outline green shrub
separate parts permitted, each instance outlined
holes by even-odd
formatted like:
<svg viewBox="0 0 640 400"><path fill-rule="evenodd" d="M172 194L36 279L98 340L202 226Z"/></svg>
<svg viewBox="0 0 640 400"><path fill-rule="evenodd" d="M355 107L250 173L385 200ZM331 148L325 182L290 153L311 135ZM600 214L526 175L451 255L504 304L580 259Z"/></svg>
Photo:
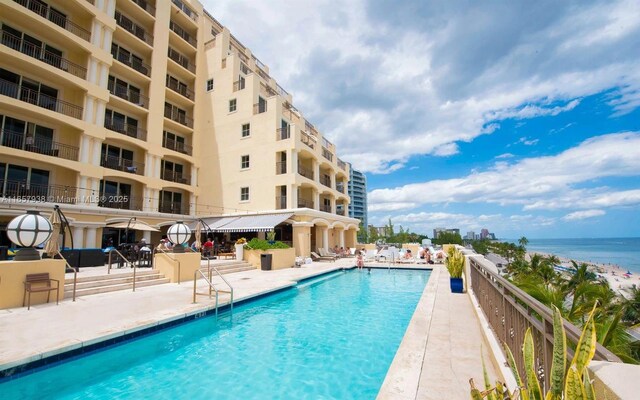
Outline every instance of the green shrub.
<svg viewBox="0 0 640 400"><path fill-rule="evenodd" d="M284 243L277 240L275 243L271 244L266 240L256 238L252 238L245 246L248 250L258 250L281 249L285 249L289 248L291 247Z"/></svg>

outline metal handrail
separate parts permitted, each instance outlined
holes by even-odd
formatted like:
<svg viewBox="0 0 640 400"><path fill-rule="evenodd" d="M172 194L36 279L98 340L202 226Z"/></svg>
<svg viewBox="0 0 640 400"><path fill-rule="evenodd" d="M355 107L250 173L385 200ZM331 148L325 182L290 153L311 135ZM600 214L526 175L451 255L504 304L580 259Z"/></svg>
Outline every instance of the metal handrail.
<svg viewBox="0 0 640 400"><path fill-rule="evenodd" d="M155 250L154 248L154 257L158 250L159 251L173 261L177 262L178 266L178 276L177 283L180 284L181 282L180 278L181 276L181 262L177 259L173 257L172 253L167 252L165 249L160 248L156 248Z"/></svg>
<svg viewBox="0 0 640 400"><path fill-rule="evenodd" d="M72 301L75 302L76 295L77 277L77 268L73 268L64 257L60 252L59 250L56 250L57 255L63 260L65 261L66 265L69 269L73 269L74 273L73 290L73 294Z"/></svg>
<svg viewBox="0 0 640 400"><path fill-rule="evenodd" d="M214 290L216 295L215 302L215 314L217 319L218 314L219 294L218 290L208 277L198 268L194 273L193 302L195 305L196 301L196 295L208 295L211 299L211 293L212 289ZM198 275L199 273L209 286L209 293L201 293L197 292L197 285Z"/></svg>
<svg viewBox="0 0 640 400"><path fill-rule="evenodd" d="M115 252L119 256L127 263L129 264L132 269L133 267L133 281L132 288L135 293L137 265L129 260L121 253L117 250L112 248L109 252L108 265L108 274L110 274L112 257L112 253Z"/></svg>
<svg viewBox="0 0 640 400"><path fill-rule="evenodd" d="M211 269L213 268L213 269L216 273L229 288L230 289L229 294L230 292L230 308L231 314L233 311L233 304L234 290L232 286L230 284L222 275L217 268L213 267L211 267L210 261L210 257L207 257L207 266L209 278L210 282L212 277Z"/></svg>
<svg viewBox="0 0 640 400"><path fill-rule="evenodd" d="M13 0L17 3L46 19L81 38L87 41L90 41L91 33L77 24L73 22L60 13L52 10L50 6L42 2L29 0Z"/></svg>

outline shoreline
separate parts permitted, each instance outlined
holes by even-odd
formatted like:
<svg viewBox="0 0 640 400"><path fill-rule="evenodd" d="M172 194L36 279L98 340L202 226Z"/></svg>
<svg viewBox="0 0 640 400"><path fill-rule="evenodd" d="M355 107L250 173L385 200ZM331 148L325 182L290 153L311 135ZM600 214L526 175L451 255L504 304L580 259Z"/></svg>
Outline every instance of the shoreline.
<svg viewBox="0 0 640 400"><path fill-rule="evenodd" d="M632 273L628 279L624 275L629 269L616 264L596 263L590 261L576 260L572 260L579 264L583 263L588 265L591 271L596 273L600 277L605 278L608 282L611 289L621 291L621 290L630 289L633 285L640 286L640 274L631 272ZM572 259L558 256L554 254L537 251L527 251L527 257L530 259L532 255L537 254L543 256L556 256L560 261L560 266L571 268L572 264L571 263Z"/></svg>

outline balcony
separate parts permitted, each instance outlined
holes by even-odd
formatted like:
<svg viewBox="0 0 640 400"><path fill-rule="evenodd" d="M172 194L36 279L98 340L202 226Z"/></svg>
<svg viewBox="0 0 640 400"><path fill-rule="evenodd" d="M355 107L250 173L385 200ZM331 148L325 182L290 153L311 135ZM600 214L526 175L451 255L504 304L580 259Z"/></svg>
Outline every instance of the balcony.
<svg viewBox="0 0 640 400"><path fill-rule="evenodd" d="M301 142L303 143L312 149L316 148L315 147L315 143L316 141L312 138L313 137L305 132L301 132Z"/></svg>
<svg viewBox="0 0 640 400"><path fill-rule="evenodd" d="M340 159L337 159L337 163L339 167L340 168L345 171L346 171L346 163Z"/></svg>
<svg viewBox="0 0 640 400"><path fill-rule="evenodd" d="M177 63L184 68L191 72L195 74L195 65L191 62L190 62L189 58L183 55L177 51L170 47L168 49L168 57Z"/></svg>
<svg viewBox="0 0 640 400"><path fill-rule="evenodd" d="M195 38L193 37L177 24L172 21L170 21L170 25L169 26L171 31L172 31L188 43L195 48L197 48L197 42Z"/></svg>
<svg viewBox="0 0 640 400"><path fill-rule="evenodd" d="M286 209L287 207L287 196L276 196L276 209Z"/></svg>
<svg viewBox="0 0 640 400"><path fill-rule="evenodd" d="M173 182L189 185L190 183L190 179L186 177L183 176L183 174L172 170L164 169L161 174L161 179Z"/></svg>
<svg viewBox="0 0 640 400"><path fill-rule="evenodd" d="M186 114L179 109L174 107L172 108L165 107L164 116L172 120L190 128L193 128L193 119L186 116Z"/></svg>
<svg viewBox="0 0 640 400"><path fill-rule="evenodd" d="M144 163L135 162L135 161L119 157L104 155L101 159L101 166L107 168L139 175L143 175L144 171Z"/></svg>
<svg viewBox="0 0 640 400"><path fill-rule="evenodd" d="M155 8L146 1L144 0L132 0L133 2L139 6L148 13L153 16L155 16Z"/></svg>
<svg viewBox="0 0 640 400"><path fill-rule="evenodd" d="M233 83L233 92L236 92L245 88L245 81L243 80L239 80L234 82Z"/></svg>
<svg viewBox="0 0 640 400"><path fill-rule="evenodd" d="M267 98L272 97L277 95L276 91L269 86L266 85L262 83L260 85L260 94L263 96Z"/></svg>
<svg viewBox="0 0 640 400"><path fill-rule="evenodd" d="M141 61L141 59L135 56L130 53L118 48L114 53L113 49L111 55L112 53L113 58L122 63L146 76L150 77L151 67L147 64Z"/></svg>
<svg viewBox="0 0 640 400"><path fill-rule="evenodd" d="M23 150L35 153L74 161L78 161L79 152L79 148L65 144L40 138L28 137L27 138L23 132L14 132L5 128L2 132L2 146Z"/></svg>
<svg viewBox="0 0 640 400"><path fill-rule="evenodd" d="M164 139L163 143L163 147L172 150L191 156L192 154L192 147L183 143L184 142L180 142L170 139Z"/></svg>
<svg viewBox="0 0 640 400"><path fill-rule="evenodd" d="M113 82L108 82L108 89L110 93L118 97L126 100L138 106L148 109L149 107L149 98L143 95L141 95L139 91L133 90L126 86L116 84Z"/></svg>
<svg viewBox="0 0 640 400"><path fill-rule="evenodd" d="M27 184L26 181L8 181L0 180L0 196L9 202L14 201L19 203L32 202L46 202L70 204L75 204L77 200L77 188L69 186L49 184Z"/></svg>
<svg viewBox="0 0 640 400"><path fill-rule="evenodd" d="M336 212L337 215L345 216L345 210L343 209L337 209Z"/></svg>
<svg viewBox="0 0 640 400"><path fill-rule="evenodd" d="M164 202L159 205L158 211L162 213L177 214L189 215L189 205L181 202Z"/></svg>
<svg viewBox="0 0 640 400"><path fill-rule="evenodd" d="M124 29L138 38L153 47L153 37L146 33L145 29L139 25L135 23L126 16L116 10L115 15L116 24Z"/></svg>
<svg viewBox="0 0 640 400"><path fill-rule="evenodd" d="M183 12L191 19L196 22L197 22L198 18L198 15L184 4L181 0L172 0L172 3L179 9Z"/></svg>
<svg viewBox="0 0 640 400"><path fill-rule="evenodd" d="M298 168L298 173L303 176L313 181L314 177L313 171L310 170L303 167L299 165Z"/></svg>
<svg viewBox="0 0 640 400"><path fill-rule="evenodd" d="M330 161L333 161L333 153L326 148L324 146L322 149L322 153L323 157Z"/></svg>
<svg viewBox="0 0 640 400"><path fill-rule="evenodd" d="M278 175L287 173L287 165L286 161L276 162L276 174Z"/></svg>
<svg viewBox="0 0 640 400"><path fill-rule="evenodd" d="M324 204L320 206L320 211L327 212L327 213L331 213L331 205L328 205Z"/></svg>
<svg viewBox="0 0 640 400"><path fill-rule="evenodd" d="M75 64L64 58L58 55L48 51L32 43L25 41L18 37L6 31L2 31L2 44L54 67L69 73L82 79L86 79L87 70L82 66Z"/></svg>
<svg viewBox="0 0 640 400"><path fill-rule="evenodd" d="M336 185L336 190L339 192L344 194L345 192L345 188L344 183L340 182L337 182Z"/></svg>
<svg viewBox="0 0 640 400"><path fill-rule="evenodd" d="M289 139L290 137L290 126L285 126L287 127L278 128L276 132L276 139L277 141Z"/></svg>
<svg viewBox="0 0 640 400"><path fill-rule="evenodd" d="M140 128L136 125L129 124L119 121L105 120L104 127L110 130L135 138L142 140L146 140L146 130Z"/></svg>
<svg viewBox="0 0 640 400"><path fill-rule="evenodd" d="M266 102L262 102L260 103L255 103L253 107L253 113L254 115L264 113L267 111L267 104Z"/></svg>
<svg viewBox="0 0 640 400"><path fill-rule="evenodd" d="M174 81L171 80L166 83L166 87L183 96L188 99L192 100L192 102L195 98L195 93L185 85L181 85Z"/></svg>
<svg viewBox="0 0 640 400"><path fill-rule="evenodd" d="M313 209L313 201L299 198L298 201L298 207L301 208L306 208Z"/></svg>
<svg viewBox="0 0 640 400"><path fill-rule="evenodd" d="M51 8L46 4L37 0L15 0L13 1L28 9L68 31L81 38L89 42L91 37L91 33L69 20L66 16Z"/></svg>
<svg viewBox="0 0 640 400"><path fill-rule="evenodd" d="M125 195L105 194L101 194L99 199L98 206L101 207L115 209L122 209L127 210L142 211L143 207L143 198Z"/></svg>
<svg viewBox="0 0 640 400"><path fill-rule="evenodd" d="M14 83L1 79L0 80L0 94L21 100L22 101L47 109L78 119L82 119L83 108L47 95L43 94L39 92L25 87L21 87Z"/></svg>
<svg viewBox="0 0 640 400"><path fill-rule="evenodd" d="M320 183L325 186L331 188L331 178L328 176L324 175L320 177Z"/></svg>

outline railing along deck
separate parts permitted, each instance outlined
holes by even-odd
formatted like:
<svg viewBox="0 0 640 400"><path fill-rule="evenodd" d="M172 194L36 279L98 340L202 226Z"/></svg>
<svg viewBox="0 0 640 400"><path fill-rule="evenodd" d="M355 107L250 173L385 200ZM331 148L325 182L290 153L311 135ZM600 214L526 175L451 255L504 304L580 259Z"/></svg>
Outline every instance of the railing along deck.
<svg viewBox="0 0 640 400"><path fill-rule="evenodd" d="M520 375L524 377L524 361L521 349L523 343L526 330L531 327L536 352L535 356L536 370L544 385L544 392L549 386L553 349L553 313L550 309L523 291L501 276L485 268L475 258L469 258L471 287L492 329L500 342L507 344L513 353ZM581 330L565 320L564 326L569 344L568 349L568 363L574 355L571 346L575 347L581 335ZM594 360L620 362L619 358L601 345L597 343Z"/></svg>

